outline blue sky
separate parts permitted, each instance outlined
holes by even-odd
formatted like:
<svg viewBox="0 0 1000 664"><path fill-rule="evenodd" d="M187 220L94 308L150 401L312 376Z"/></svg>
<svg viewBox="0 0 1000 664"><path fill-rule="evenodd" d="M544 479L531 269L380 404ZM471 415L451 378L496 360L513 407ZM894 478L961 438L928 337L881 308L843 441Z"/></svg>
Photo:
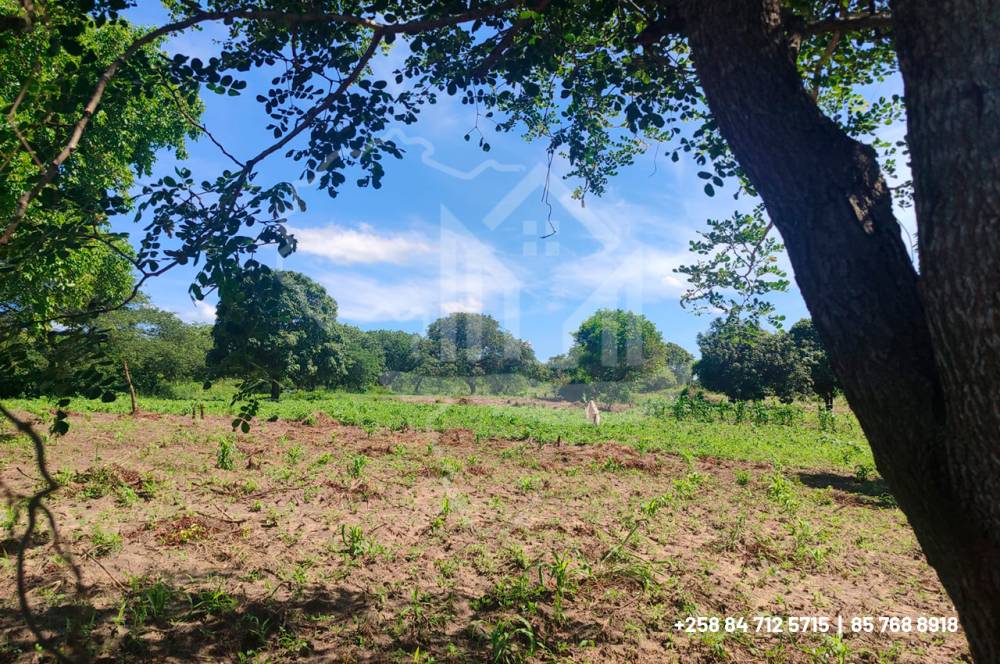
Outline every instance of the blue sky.
<svg viewBox="0 0 1000 664"><path fill-rule="evenodd" d="M391 128L387 134L407 150L403 160L388 160L381 190L345 185L335 200L303 182L296 187L309 206L288 221L299 240L299 251L285 260L269 249L263 257L273 267L301 271L324 285L340 306L340 319L366 329L393 328L422 332L438 316L455 311L479 311L493 315L512 333L530 341L541 359L567 350L578 323L600 307L624 307L647 315L668 339L696 352L696 336L711 320L680 308L679 298L686 284L673 268L694 261L687 244L708 219L752 208L753 200L733 201L731 185L711 198L703 193L696 165L683 159L676 163L651 151L614 179L602 199L588 197L585 207L569 198L573 183L559 177L566 167L556 159L550 180L553 223L559 232L546 240L548 208L542 200L546 171L545 144L525 142L517 133L501 134L479 123L493 149L486 154L461 137L475 125L475 110L443 95L441 102L423 112L418 124ZM269 76L256 74L241 98L221 97L206 91L203 123L236 156L248 157L268 143L267 120L253 98ZM214 314L213 300L193 303L186 292L194 270L179 268L147 283L153 303L191 321L211 322ZM208 178L232 165L210 141L203 139L190 145L187 164L196 179ZM212 42L218 27L174 37L165 48L205 59L215 53ZM299 165L275 155L260 171L267 181L297 180ZM773 298L778 310L792 322L809 314L796 289ZM146 6L130 17L140 23L162 23L165 15ZM376 62L376 71L390 72L402 56L396 51ZM158 175L171 171L177 161L165 153L156 167ZM115 221L115 230L139 231L129 218Z"/></svg>

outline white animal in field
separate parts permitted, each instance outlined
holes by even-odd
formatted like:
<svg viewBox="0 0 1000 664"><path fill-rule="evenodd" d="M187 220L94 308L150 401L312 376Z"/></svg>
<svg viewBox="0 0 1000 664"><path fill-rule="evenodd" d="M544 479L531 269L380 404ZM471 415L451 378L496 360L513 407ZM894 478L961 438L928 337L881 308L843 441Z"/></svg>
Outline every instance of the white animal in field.
<svg viewBox="0 0 1000 664"><path fill-rule="evenodd" d="M587 404L586 409L586 416L588 421L595 426L600 426L601 417L600 412L594 400L590 400Z"/></svg>

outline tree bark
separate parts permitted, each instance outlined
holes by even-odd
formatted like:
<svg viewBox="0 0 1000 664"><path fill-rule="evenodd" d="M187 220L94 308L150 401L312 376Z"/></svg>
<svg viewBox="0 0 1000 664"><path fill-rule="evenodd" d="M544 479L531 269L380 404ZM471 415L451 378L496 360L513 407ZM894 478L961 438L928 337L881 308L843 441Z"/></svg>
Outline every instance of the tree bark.
<svg viewBox="0 0 1000 664"><path fill-rule="evenodd" d="M970 521L980 528L982 565L974 565L958 578L961 595L982 606L980 611L964 612L963 620L978 660L1000 662L1000 46L1000 4L994 0L896 0L893 4L894 23L904 84L922 276L921 285L947 412L942 445L947 449L949 478Z"/></svg>
<svg viewBox="0 0 1000 664"><path fill-rule="evenodd" d="M271 380L270 384L271 394L271 400L275 401L279 401L280 397L280 386L279 382L275 380Z"/></svg>
<svg viewBox="0 0 1000 664"><path fill-rule="evenodd" d="M950 315L934 309L939 301L928 297L931 316L926 315L916 272L907 253L874 152L848 136L821 112L804 88L786 43L779 0L682 0L673 6L679 10L680 28L688 39L700 82L719 129L764 202L787 247L798 284L848 399L870 442L877 465L910 522L926 554L955 603L977 660L1000 662L1000 562L995 521L989 522L966 494L996 486L1000 476L981 477L965 491L957 488L965 475L954 473L955 447L967 444L964 439L950 440L953 401L952 378L937 368L952 360L934 352L942 317L948 319L971 296L951 294ZM970 333L997 337L995 276L992 318L966 324ZM999 463L996 425L983 435L978 453L986 456L992 439L992 461ZM956 378L977 378L990 368L968 369L969 362L958 362ZM997 390L982 382L975 389L993 395L995 410ZM1000 511L996 491L984 499ZM975 262L962 267L965 274L976 273ZM991 100L996 113L996 86Z"/></svg>

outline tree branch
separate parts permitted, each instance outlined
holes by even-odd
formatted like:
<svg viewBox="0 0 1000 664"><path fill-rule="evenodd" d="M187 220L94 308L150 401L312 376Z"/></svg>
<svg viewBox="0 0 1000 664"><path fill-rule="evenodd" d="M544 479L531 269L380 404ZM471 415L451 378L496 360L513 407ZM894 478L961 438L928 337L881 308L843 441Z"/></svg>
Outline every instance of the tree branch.
<svg viewBox="0 0 1000 664"><path fill-rule="evenodd" d="M835 32L843 33L870 30L881 30L892 29L892 15L887 12L872 14L854 14L838 18L832 18L803 24L792 32L804 37Z"/></svg>
<svg viewBox="0 0 1000 664"><path fill-rule="evenodd" d="M31 203L57 176L62 165L76 150L86 128L97 109L109 84L123 64L141 49L163 37L208 22L242 19L281 22L291 25L302 23L344 23L372 29L384 36L395 34L410 34L468 22L499 13L522 4L523 0L508 0L500 4L435 19L426 19L400 23L384 24L367 18L350 15L326 13L291 13L274 10L237 10L197 13L185 19L162 26L135 40L102 74L80 118L76 124L66 145L47 165L34 186L20 196L8 226L0 237L0 246L8 243Z"/></svg>
<svg viewBox="0 0 1000 664"><path fill-rule="evenodd" d="M472 78L481 78L492 69L503 55L509 48L517 35L528 26L533 23L534 19L529 17L520 19L514 23L511 27L502 37L483 61L472 71ZM541 0L532 7L532 11L539 12L543 11L548 5L551 0Z"/></svg>

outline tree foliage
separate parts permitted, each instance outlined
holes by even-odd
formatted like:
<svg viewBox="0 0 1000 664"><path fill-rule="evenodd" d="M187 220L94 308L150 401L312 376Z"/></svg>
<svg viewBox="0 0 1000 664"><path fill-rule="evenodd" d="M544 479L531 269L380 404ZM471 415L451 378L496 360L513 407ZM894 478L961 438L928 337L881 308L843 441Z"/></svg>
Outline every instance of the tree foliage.
<svg viewBox="0 0 1000 664"><path fill-rule="evenodd" d="M472 393L476 392L477 383L480 378L490 375L519 373L535 376L540 366L529 343L521 340L501 328L498 322L490 316L482 314L457 312L432 322L428 327L421 365L418 369L428 375L437 376L459 377L466 381Z"/></svg>
<svg viewBox="0 0 1000 664"><path fill-rule="evenodd" d="M385 362L386 380L390 382L393 376L414 371L421 365L421 335L416 333L409 333L399 330L369 330L368 335L381 349Z"/></svg>
<svg viewBox="0 0 1000 664"><path fill-rule="evenodd" d="M0 128L0 218L8 220L0 247L0 299L4 304L3 318L15 315L17 325L43 324L50 319L68 320L89 312L121 305L134 290L130 270L136 255L126 242L109 232L107 218L130 210L136 202L130 192L138 176L150 176L156 153L166 147L184 158L184 140L196 134L189 120L200 115L201 105L190 88L181 96L167 83L155 41L138 51L118 78L111 81L72 157L49 186L40 191L15 229L12 224L25 191L34 185L40 165L64 148L68 128L76 123L92 84L142 33L124 20L97 23L69 4L45 3L45 17L26 31L0 31L0 90L6 120ZM0 7L7 14L18 4L4 0Z"/></svg>
<svg viewBox="0 0 1000 664"><path fill-rule="evenodd" d="M562 384L558 392L565 398L576 400L581 399L600 398L606 402L625 401L641 379L652 389L667 381L674 385L677 375L665 376L668 356L677 364L683 364L686 352L678 346L665 344L656 326L643 315L619 309L601 309L582 322L573 336L574 344L566 355L553 357L549 363L550 374Z"/></svg>
<svg viewBox="0 0 1000 664"><path fill-rule="evenodd" d="M212 336L213 344L206 361L213 375L254 378L270 383L272 397L277 398L283 381L303 387L316 387L330 377L344 375L346 371L340 340L333 335L338 306L321 285L296 272L262 270L247 274L240 280L226 283L221 290Z"/></svg>
<svg viewBox="0 0 1000 664"><path fill-rule="evenodd" d="M713 321L708 332L697 336L701 358L693 365L700 384L707 389L720 392L735 400L758 400L768 396L776 396L787 402L808 391L808 374L799 363L787 336L781 333L770 333L752 322L720 318Z"/></svg>
<svg viewBox="0 0 1000 664"><path fill-rule="evenodd" d="M771 225L764 220L762 206L757 206L751 215L735 213L732 217L720 220L708 219L708 231L700 232L701 239L690 242L691 253L705 257L695 264L681 266L675 271L687 275L690 287L681 298L681 306L692 306L697 313L721 312L727 317L736 317L754 321L765 319L775 326L784 318L776 313L773 305L765 298L770 292L785 292L789 285L787 275L777 264L779 253L784 250L780 242L769 236Z"/></svg>
<svg viewBox="0 0 1000 664"><path fill-rule="evenodd" d="M651 374L666 363L667 349L660 333L649 319L642 315L619 309L602 309L583 321L577 331L573 333L574 342L579 348L578 367L589 380L610 383L626 383Z"/></svg>
<svg viewBox="0 0 1000 664"><path fill-rule="evenodd" d="M205 359L212 343L210 325L185 323L174 314L141 301L123 309L110 312L97 318L94 325L107 331L107 355L119 386L124 387L123 364L127 361L135 388L141 393L169 392L169 383L206 379Z"/></svg>
<svg viewBox="0 0 1000 664"><path fill-rule="evenodd" d="M734 400L758 400L772 395L786 402L798 397L816 394L830 407L838 385L830 369L825 350L809 318L799 321L788 331L768 332L755 322L734 318L717 318L713 321L708 332L697 336L701 357L693 366L701 385L707 389L722 393Z"/></svg>
<svg viewBox="0 0 1000 664"><path fill-rule="evenodd" d="M835 395L841 390L840 383L832 369L827 352L811 319L802 319L789 328L788 333L796 350L799 354L802 362L808 367L812 391L823 400L828 409L832 408Z"/></svg>

